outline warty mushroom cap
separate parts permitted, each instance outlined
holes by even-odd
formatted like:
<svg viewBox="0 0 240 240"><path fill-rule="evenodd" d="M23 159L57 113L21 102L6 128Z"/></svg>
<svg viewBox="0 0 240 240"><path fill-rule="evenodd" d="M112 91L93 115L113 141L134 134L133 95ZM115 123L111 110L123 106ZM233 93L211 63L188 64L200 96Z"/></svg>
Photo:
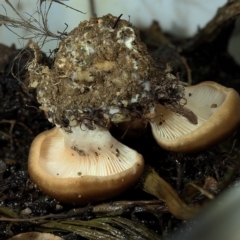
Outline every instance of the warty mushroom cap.
<svg viewBox="0 0 240 240"><path fill-rule="evenodd" d="M194 86L185 87L185 97L187 101L185 108L189 109L198 117L198 124L193 124L184 117L172 112L159 104L156 107L156 117L150 122L153 135L160 146L167 150L177 152L191 152L203 150L219 142L233 133L233 132L237 127L240 121L240 99L238 94L234 89L225 87L217 83L209 81L206 81Z"/></svg>
<svg viewBox="0 0 240 240"><path fill-rule="evenodd" d="M69 33L67 37L60 42L58 50L54 57L54 64L50 67L43 64L38 58L41 53L38 46L32 42L30 46L35 51L35 58L28 64L30 88L36 88L37 99L40 104L42 109L46 112L49 120L55 124L62 125L62 121L69 122L70 126L76 126L76 124L84 122L84 119L89 119L97 124L108 128L111 122L117 124L121 122L130 121L132 118L132 114L137 112L143 117L152 115L154 111L154 106L155 96L153 92L156 87L161 88L158 79L162 74L156 70L153 59L149 55L145 44L141 41L139 31L131 23L108 14L108 15L98 18L94 17L87 21L83 21L74 29ZM142 110L136 111L135 106ZM158 77L154 76L158 73Z"/></svg>
<svg viewBox="0 0 240 240"><path fill-rule="evenodd" d="M58 127L52 129L39 134L32 143L29 156L28 169L31 178L42 191L62 202L77 204L84 204L110 198L123 192L137 182L143 172L144 166L143 157L135 151L119 142L113 138L107 129L97 126L92 131L87 128L83 130L78 127L72 129L71 134Z"/></svg>

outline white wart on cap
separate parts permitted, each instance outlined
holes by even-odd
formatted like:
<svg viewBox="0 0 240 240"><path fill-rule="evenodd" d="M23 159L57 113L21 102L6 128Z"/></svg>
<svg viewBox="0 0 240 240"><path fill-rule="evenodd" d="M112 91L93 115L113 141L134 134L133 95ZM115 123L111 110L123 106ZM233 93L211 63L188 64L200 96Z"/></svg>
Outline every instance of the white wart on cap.
<svg viewBox="0 0 240 240"><path fill-rule="evenodd" d="M189 109L198 117L198 124L193 124L184 117L172 112L159 104L156 107L156 117L150 122L153 135L160 146L167 150L177 152L191 152L203 150L219 142L233 133L238 126L240 119L240 99L238 94L234 89L225 87L217 83L208 81L194 86L186 87L185 90L185 97L187 101L185 108Z"/></svg>

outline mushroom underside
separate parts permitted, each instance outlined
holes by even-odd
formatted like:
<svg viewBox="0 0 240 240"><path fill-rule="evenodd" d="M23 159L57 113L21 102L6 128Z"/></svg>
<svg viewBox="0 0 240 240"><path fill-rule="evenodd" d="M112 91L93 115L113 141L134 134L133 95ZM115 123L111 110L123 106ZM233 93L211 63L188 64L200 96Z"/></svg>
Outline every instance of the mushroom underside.
<svg viewBox="0 0 240 240"><path fill-rule="evenodd" d="M203 82L203 83L193 86L185 88L185 98L187 101L185 108L189 109L198 117L198 124L192 124L188 119L169 110L159 104L156 107L156 117L150 122L154 138L155 138L159 145L168 150L179 152L189 152L202 150L220 141L230 135L236 128L240 120L240 99L238 94L234 89L226 88L216 83L210 82Z"/></svg>
<svg viewBox="0 0 240 240"><path fill-rule="evenodd" d="M29 173L31 178L43 192L63 202L82 204L98 201L116 196L135 184L142 174L144 166L144 162L142 156L135 151L122 144L112 137L109 132L102 129L99 133L102 141L98 145L93 138L91 145L88 138L80 137L76 141L68 139L73 133L67 133L63 130L57 127L51 130L43 132L36 137L32 144L29 156ZM82 147L75 145L82 142ZM86 135L88 131L92 130L87 130L82 134ZM92 135L97 135L93 130Z"/></svg>

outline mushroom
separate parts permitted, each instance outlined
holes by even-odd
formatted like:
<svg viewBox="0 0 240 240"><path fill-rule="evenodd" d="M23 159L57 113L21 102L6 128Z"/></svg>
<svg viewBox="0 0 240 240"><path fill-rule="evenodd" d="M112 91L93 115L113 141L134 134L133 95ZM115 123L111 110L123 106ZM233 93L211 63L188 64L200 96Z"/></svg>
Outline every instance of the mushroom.
<svg viewBox="0 0 240 240"><path fill-rule="evenodd" d="M111 136L108 130L97 125L94 130L89 130L86 126L84 130L78 127L71 128L71 132L66 132L63 128L56 127L48 131L43 132L36 137L32 144L29 156L29 162L28 166L30 177L38 186L42 191L62 202L78 204L83 204L103 200L118 195L137 182L143 172L144 166L143 157L135 151L124 145Z"/></svg>
<svg viewBox="0 0 240 240"><path fill-rule="evenodd" d="M219 142L233 133L236 128L237 128L240 121L240 99L238 94L234 89L225 87L217 83L209 81L206 81L194 86L185 87L185 94L186 104L182 110L188 112L192 112L197 116L198 120L197 124L191 123L191 119L188 119L169 110L159 104L156 107L156 117L150 121L153 135L160 146L167 150L177 152L191 152L203 150Z"/></svg>
<svg viewBox="0 0 240 240"><path fill-rule="evenodd" d="M41 57L41 53L37 44L31 42L30 47L34 50L35 58L28 64L29 78L29 87L35 89L40 108L44 111L49 121L56 125L55 129L43 133L36 137L31 147L29 157L29 171L31 179L46 193L62 202L86 203L106 199L118 194L134 184L140 176L143 170L143 160L142 156L119 142L111 136L108 130L111 126L126 122L133 123L126 126L151 119L155 116L155 103L160 100L168 103L172 101L177 105L182 97L182 87L178 84L178 80L171 72L171 67L167 64L165 69L156 67L154 62L148 53L146 46L140 39L139 31L127 21L109 14L100 18L93 17L88 21L82 22L65 37L60 42L59 47L54 56L54 62L47 66ZM140 129L143 125L137 123L136 127Z"/></svg>
<svg viewBox="0 0 240 240"><path fill-rule="evenodd" d="M113 138L109 132L111 125L138 119L152 118L155 113L155 102L156 96L154 92L157 88L159 96L167 86L166 81L159 85L159 79L166 75L155 68L153 60L148 53L145 45L141 42L139 31L127 21L109 14L100 18L93 17L88 21L82 22L60 42L58 50L54 57L54 63L50 66L41 61L41 53L37 44L31 42L30 47L35 51L35 58L28 64L30 88L35 88L40 107L45 113L49 121L56 125L54 129L40 134L33 142L30 150L28 167L31 178L43 192L63 202L77 203L81 204L106 199L117 195L133 185L141 175L144 165L142 156Z"/></svg>

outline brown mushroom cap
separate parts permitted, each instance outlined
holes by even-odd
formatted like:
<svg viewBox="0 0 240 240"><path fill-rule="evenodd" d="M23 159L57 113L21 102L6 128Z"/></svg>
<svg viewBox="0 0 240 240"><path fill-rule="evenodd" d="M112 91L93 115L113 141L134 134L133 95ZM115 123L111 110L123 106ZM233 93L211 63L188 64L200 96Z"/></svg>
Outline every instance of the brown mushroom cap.
<svg viewBox="0 0 240 240"><path fill-rule="evenodd" d="M156 106L156 117L151 122L152 131L154 137L160 146L167 150L177 152L191 152L203 150L219 142L233 133L240 121L240 99L238 94L234 89L225 87L217 83L208 81L194 86L186 87L185 90L185 97L187 101L185 107L193 112L198 117L198 123L195 125L191 123L184 117L176 114L167 109L160 104Z"/></svg>
<svg viewBox="0 0 240 240"><path fill-rule="evenodd" d="M62 202L78 204L83 204L98 201L116 196L124 191L137 182L143 172L144 166L144 162L142 156L135 151L122 144L112 137L108 130L97 126L95 130L86 129L82 131L80 128L76 129L72 128L72 133L68 133L57 127L51 130L43 132L37 136L33 142L30 150L28 167L30 176L40 189L48 195L57 199Z"/></svg>

